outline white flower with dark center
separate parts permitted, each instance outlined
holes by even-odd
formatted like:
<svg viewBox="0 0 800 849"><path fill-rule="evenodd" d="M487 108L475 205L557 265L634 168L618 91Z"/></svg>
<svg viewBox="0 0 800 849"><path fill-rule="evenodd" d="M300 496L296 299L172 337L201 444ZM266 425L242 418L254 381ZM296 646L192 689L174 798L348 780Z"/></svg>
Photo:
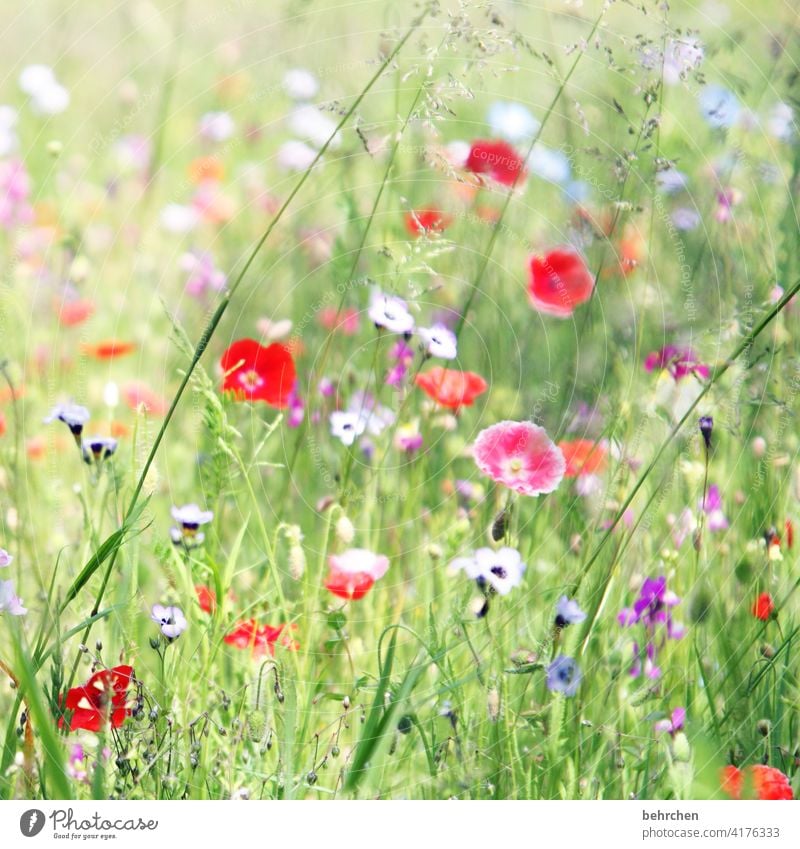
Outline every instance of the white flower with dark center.
<svg viewBox="0 0 800 849"><path fill-rule="evenodd" d="M339 439L346 446L351 446L357 437L363 434L366 428L366 419L360 412L348 410L346 411L336 411L331 414L329 420L330 422L331 434Z"/></svg>
<svg viewBox="0 0 800 849"><path fill-rule="evenodd" d="M556 611L555 624L557 628L563 628L571 624L578 624L586 619L586 614L580 607L577 601L569 598L563 594L558 600L556 607Z"/></svg>
<svg viewBox="0 0 800 849"><path fill-rule="evenodd" d="M457 337L450 329L441 324L437 324L429 328L419 328L418 333L424 344L426 352L430 357L437 357L448 360L456 359L457 353Z"/></svg>
<svg viewBox="0 0 800 849"><path fill-rule="evenodd" d="M194 502L180 507L172 506L171 515L173 519L181 527L171 527L170 532L171 538L175 544L183 543L189 545L200 545L204 540L204 534L199 531L200 526L207 524L213 520L213 511L203 510Z"/></svg>
<svg viewBox="0 0 800 849"><path fill-rule="evenodd" d="M376 326L394 333L407 334L413 331L415 323L414 318L408 310L406 303L400 298L386 294L377 289L372 292L368 314L369 318Z"/></svg>
<svg viewBox="0 0 800 849"><path fill-rule="evenodd" d="M471 557L458 558L451 563L451 568L455 570L463 569L469 578L476 580L481 587L488 585L500 595L507 595L512 589L520 584L527 566L522 562L520 553L515 549L506 546L496 550L486 547L476 550Z"/></svg>
<svg viewBox="0 0 800 849"><path fill-rule="evenodd" d="M84 439L81 444L83 459L88 465L93 462L100 463L112 456L115 452L118 444L116 439L110 437L95 436Z"/></svg>
<svg viewBox="0 0 800 849"><path fill-rule="evenodd" d="M88 409L82 406L70 403L56 405L44 420L44 424L48 424L54 421L60 421L64 423L68 426L71 433L77 438L82 433L83 428L90 418L90 414Z"/></svg>
<svg viewBox="0 0 800 849"><path fill-rule="evenodd" d="M181 609L176 606L164 606L156 604L152 606L151 615L151 619L160 625L161 631L164 636L171 641L178 638L186 629L188 625L187 621Z"/></svg>

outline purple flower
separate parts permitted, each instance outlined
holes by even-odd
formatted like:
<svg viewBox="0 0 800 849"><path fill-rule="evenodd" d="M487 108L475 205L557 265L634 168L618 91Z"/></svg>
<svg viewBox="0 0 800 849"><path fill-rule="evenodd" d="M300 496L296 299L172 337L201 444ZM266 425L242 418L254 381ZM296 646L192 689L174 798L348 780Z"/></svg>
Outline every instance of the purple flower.
<svg viewBox="0 0 800 849"><path fill-rule="evenodd" d="M558 655L548 667L546 681L548 690L552 692L560 692L565 696L570 697L575 695L581 682L581 672L574 659L563 655Z"/></svg>
<svg viewBox="0 0 800 849"><path fill-rule="evenodd" d="M13 557L4 549L0 548L0 568L4 568L9 566L13 560Z"/></svg>
<svg viewBox="0 0 800 849"><path fill-rule="evenodd" d="M294 386L288 397L289 414L288 415L287 423L290 428L296 428L302 423L304 416L304 403L297 390L297 382Z"/></svg>
<svg viewBox="0 0 800 849"><path fill-rule="evenodd" d="M713 484L708 489L704 502L701 498L698 507L703 510L707 517L707 526L710 532L720 531L728 529L729 525L728 521L722 509L722 500L720 491L717 485Z"/></svg>
<svg viewBox="0 0 800 849"><path fill-rule="evenodd" d="M219 291L223 289L227 281L226 275L215 266L212 255L208 252L200 251L193 251L184 254L180 261L181 270L187 273L186 288L187 293L196 298L203 297L208 291Z"/></svg>
<svg viewBox="0 0 800 849"><path fill-rule="evenodd" d="M672 736L684 729L686 717L686 710L682 707L678 707L673 710L670 718L661 720L655 723L654 728L656 732L661 733L667 732Z"/></svg>
<svg viewBox="0 0 800 849"><path fill-rule="evenodd" d="M7 613L11 615L18 616L25 615L28 611L23 605L22 600L15 594L14 583L11 579L7 581L0 581L0 613Z"/></svg>
<svg viewBox="0 0 800 849"><path fill-rule="evenodd" d="M657 578L647 578L643 583L633 607L625 608L618 613L618 623L624 627L630 627L637 624L643 624L647 637L643 663L638 643L634 643L633 650L634 658L630 672L632 676L637 677L643 673L648 677L655 678L660 677L660 670L656 663L658 651L667 639L680 639L685 633L684 627L672 619L671 609L680 603L680 598L667 588L667 581L663 575Z"/></svg>
<svg viewBox="0 0 800 849"><path fill-rule="evenodd" d="M391 386L398 387L402 385L410 365L414 357L414 350L402 339L391 348L389 355L390 359L393 363L385 380L386 384Z"/></svg>

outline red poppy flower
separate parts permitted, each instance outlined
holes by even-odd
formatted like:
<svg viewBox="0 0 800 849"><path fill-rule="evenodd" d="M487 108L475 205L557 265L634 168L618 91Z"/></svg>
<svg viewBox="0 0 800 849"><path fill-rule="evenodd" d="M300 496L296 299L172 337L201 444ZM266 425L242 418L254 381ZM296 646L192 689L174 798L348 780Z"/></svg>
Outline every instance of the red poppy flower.
<svg viewBox="0 0 800 849"><path fill-rule="evenodd" d="M424 209L416 211L410 212L405 215L405 226L410 235L415 236L419 236L425 233L440 233L446 229L452 222L452 217L440 211L433 209Z"/></svg>
<svg viewBox="0 0 800 849"><path fill-rule="evenodd" d="M566 463L565 476L570 477L593 474L604 470L606 462L606 453L603 447L588 439L578 439L571 441L563 441L557 444L564 456Z"/></svg>
<svg viewBox="0 0 800 849"><path fill-rule="evenodd" d="M752 614L761 621L768 621L772 616L775 611L775 605L770 594L766 592L762 592L757 598L752 607Z"/></svg>
<svg viewBox="0 0 800 849"><path fill-rule="evenodd" d="M791 549L793 546L794 534L794 530L793 523L790 519L786 519L785 524L786 544L788 549Z"/></svg>
<svg viewBox="0 0 800 849"><path fill-rule="evenodd" d="M530 280L528 290L532 306L540 312L562 318L570 317L576 307L590 299L594 286L594 280L580 254L569 248L558 248L543 256L533 256L530 261Z"/></svg>
<svg viewBox="0 0 800 849"><path fill-rule="evenodd" d="M471 406L475 398L487 390L488 384L482 377L475 373L448 369L439 366L435 366L426 372L417 374L415 382L426 394L442 406L456 410L462 406Z"/></svg>
<svg viewBox="0 0 800 849"><path fill-rule="evenodd" d="M7 427L6 420L3 414L0 411L0 436L2 436L6 433Z"/></svg>
<svg viewBox="0 0 800 849"><path fill-rule="evenodd" d="M331 570L325 583L325 588L338 597L348 600L361 600L369 591L375 582L372 576L366 573L348 573L332 569Z"/></svg>
<svg viewBox="0 0 800 849"><path fill-rule="evenodd" d="M216 608L216 593L206 585L195 585L195 590L200 608L206 613L212 614Z"/></svg>
<svg viewBox="0 0 800 849"><path fill-rule="evenodd" d="M488 174L493 180L504 185L511 186L525 178L525 172L522 159L510 144L501 140L476 140L472 145L465 164L468 170L477 174Z"/></svg>
<svg viewBox="0 0 800 849"><path fill-rule="evenodd" d="M296 379L295 366L290 352L286 347L277 343L264 347L252 339L243 339L235 342L222 354L221 365L224 372L223 391L231 391L238 400L263 401L272 406L282 408L288 406L288 400Z"/></svg>
<svg viewBox="0 0 800 849"><path fill-rule="evenodd" d="M65 302L57 309L59 314L59 321L62 326L75 326L80 324L87 320L95 311L95 307L92 301L85 299Z"/></svg>
<svg viewBox="0 0 800 849"><path fill-rule="evenodd" d="M81 349L83 353L95 359L104 360L108 360L127 355L136 350L136 344L115 339L111 339L92 344L85 343L81 344Z"/></svg>
<svg viewBox="0 0 800 849"><path fill-rule="evenodd" d="M759 764L755 764L741 770L734 766L725 767L722 772L721 783L723 792L735 799L741 799L743 788L746 792L745 799L755 797L761 800L790 800L794 799L792 788L786 775L776 768Z"/></svg>
<svg viewBox="0 0 800 849"><path fill-rule="evenodd" d="M256 658L267 654L274 655L276 641L280 639L281 645L291 650L296 650L299 646L289 635L284 633L286 626L282 625L275 627L267 625L258 625L255 619L240 621L229 634L224 637L224 643L240 649L251 649Z"/></svg>
<svg viewBox="0 0 800 849"><path fill-rule="evenodd" d="M70 722L70 731L81 729L95 732L99 732L109 720L115 729L122 725L126 717L131 716L131 709L127 707L127 691L134 679L134 672L131 666L124 665L99 671L92 675L85 685L70 689L67 693L64 706L66 711L72 711ZM64 717L60 717L58 724L60 728L64 726Z"/></svg>

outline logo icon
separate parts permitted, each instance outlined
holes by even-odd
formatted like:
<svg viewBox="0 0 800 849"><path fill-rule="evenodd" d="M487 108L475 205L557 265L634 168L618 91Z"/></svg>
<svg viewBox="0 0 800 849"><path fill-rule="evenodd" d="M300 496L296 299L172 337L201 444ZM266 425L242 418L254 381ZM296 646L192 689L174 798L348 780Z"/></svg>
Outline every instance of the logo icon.
<svg viewBox="0 0 800 849"><path fill-rule="evenodd" d="M22 834L28 837L33 837L39 834L43 829L45 822L45 815L41 810L35 809L31 809L24 812L20 819L20 829Z"/></svg>

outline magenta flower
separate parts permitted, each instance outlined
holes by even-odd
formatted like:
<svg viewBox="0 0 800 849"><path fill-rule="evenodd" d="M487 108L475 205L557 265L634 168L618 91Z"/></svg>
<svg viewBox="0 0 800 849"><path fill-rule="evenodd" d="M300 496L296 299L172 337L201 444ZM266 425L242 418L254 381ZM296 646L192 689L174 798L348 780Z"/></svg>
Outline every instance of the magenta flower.
<svg viewBox="0 0 800 849"><path fill-rule="evenodd" d="M701 499L698 507L703 510L707 517L707 526L709 531L714 532L725 530L729 528L729 523L722 509L722 500L720 491L717 485L714 484L709 487L704 501Z"/></svg>
<svg viewBox="0 0 800 849"><path fill-rule="evenodd" d="M533 496L554 491L559 485L567 468L563 453L551 440L544 429L530 422L502 421L480 432L473 447L474 458L479 469L492 479L523 495Z"/></svg>
<svg viewBox="0 0 800 849"><path fill-rule="evenodd" d="M33 209L28 200L30 192L30 181L23 162L18 159L0 161L0 227L9 230L32 223L34 219Z"/></svg>
<svg viewBox="0 0 800 849"><path fill-rule="evenodd" d="M686 717L686 710L682 707L678 707L673 710L670 718L657 721L654 726L655 731L661 733L667 732L672 736L684 729Z"/></svg>
<svg viewBox="0 0 800 849"><path fill-rule="evenodd" d="M644 366L646 371L651 372L658 370L668 370L671 375L676 382L687 375L692 374L699 378L708 379L710 375L710 370L708 366L699 362L695 354L691 348L684 348L672 345L668 345L656 352L651 352L645 359Z"/></svg>

